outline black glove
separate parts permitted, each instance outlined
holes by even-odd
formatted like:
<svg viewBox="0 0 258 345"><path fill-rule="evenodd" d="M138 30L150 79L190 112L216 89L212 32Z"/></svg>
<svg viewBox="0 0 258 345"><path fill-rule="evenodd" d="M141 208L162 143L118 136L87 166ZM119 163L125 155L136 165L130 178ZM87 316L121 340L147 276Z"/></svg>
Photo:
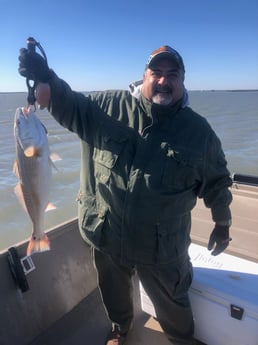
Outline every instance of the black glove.
<svg viewBox="0 0 258 345"><path fill-rule="evenodd" d="M211 254L215 256L219 254L225 250L228 246L230 241L232 240L229 236L229 226L218 225L216 224L210 236L208 244L208 250L212 250L214 248L215 242L216 244L215 249L213 250Z"/></svg>
<svg viewBox="0 0 258 345"><path fill-rule="evenodd" d="M45 82L48 82L51 77L51 71L48 66L46 61L42 56L35 52L32 52L27 49L23 48L20 49L19 61L20 61L18 70L21 76L28 78L29 80Z"/></svg>

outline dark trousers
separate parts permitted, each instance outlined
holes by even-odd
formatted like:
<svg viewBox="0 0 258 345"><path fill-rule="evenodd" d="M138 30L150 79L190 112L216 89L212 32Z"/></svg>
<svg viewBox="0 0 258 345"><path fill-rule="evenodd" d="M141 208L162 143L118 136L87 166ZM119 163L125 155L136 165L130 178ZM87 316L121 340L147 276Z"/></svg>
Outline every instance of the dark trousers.
<svg viewBox="0 0 258 345"><path fill-rule="evenodd" d="M94 263L98 274L98 279L99 287L104 305L108 316L111 321L119 325L122 333L127 332L130 328L133 318L133 286L132 277L136 270L146 292L149 296L154 306L158 321L170 341L175 345L183 344L188 345L192 344L192 338L194 327L192 312L188 296L188 290L192 280L192 267L188 257L181 263L175 266L174 264L148 265L125 266L114 260L109 256L97 250L93 250Z"/></svg>

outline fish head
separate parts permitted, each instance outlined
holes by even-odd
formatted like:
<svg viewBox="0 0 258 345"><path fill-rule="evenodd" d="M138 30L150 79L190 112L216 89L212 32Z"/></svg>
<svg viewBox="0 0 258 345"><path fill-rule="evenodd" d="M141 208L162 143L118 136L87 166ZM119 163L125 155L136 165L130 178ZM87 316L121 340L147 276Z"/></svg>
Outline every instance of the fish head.
<svg viewBox="0 0 258 345"><path fill-rule="evenodd" d="M41 151L43 146L45 145L47 132L44 126L33 111L29 108L30 109L22 108L18 108L15 113L14 128L14 135L16 142L16 144L20 146L24 153L28 157L33 157L31 156L41 155Z"/></svg>

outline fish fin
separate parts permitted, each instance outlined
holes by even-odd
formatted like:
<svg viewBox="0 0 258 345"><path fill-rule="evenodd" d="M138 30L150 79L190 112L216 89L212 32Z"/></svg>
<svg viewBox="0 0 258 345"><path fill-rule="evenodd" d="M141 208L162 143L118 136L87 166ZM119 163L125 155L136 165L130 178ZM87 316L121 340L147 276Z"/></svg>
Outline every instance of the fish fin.
<svg viewBox="0 0 258 345"><path fill-rule="evenodd" d="M14 191L20 203L25 211L26 212L28 213L26 205L24 198L24 196L22 190L21 185L20 183L15 186Z"/></svg>
<svg viewBox="0 0 258 345"><path fill-rule="evenodd" d="M56 153L51 153L49 159L50 159L50 163L55 170L58 171L58 169L54 163L54 162L62 160L62 158Z"/></svg>
<svg viewBox="0 0 258 345"><path fill-rule="evenodd" d="M13 172L19 180L19 177L20 179L19 173L17 160L15 160L13 166Z"/></svg>
<svg viewBox="0 0 258 345"><path fill-rule="evenodd" d="M54 162L62 160L62 159L59 155L55 153L51 153L49 158L50 164L57 172L58 170L58 169L54 163Z"/></svg>
<svg viewBox="0 0 258 345"><path fill-rule="evenodd" d="M50 158L52 162L59 161L63 159L56 153L52 152L50 155Z"/></svg>
<svg viewBox="0 0 258 345"><path fill-rule="evenodd" d="M32 236L29 242L27 249L27 256L31 256L34 253L38 253L50 250L50 242L47 235L46 234L40 239L36 239Z"/></svg>
<svg viewBox="0 0 258 345"><path fill-rule="evenodd" d="M56 207L53 203L49 202L45 210L45 212L46 212L56 209Z"/></svg>

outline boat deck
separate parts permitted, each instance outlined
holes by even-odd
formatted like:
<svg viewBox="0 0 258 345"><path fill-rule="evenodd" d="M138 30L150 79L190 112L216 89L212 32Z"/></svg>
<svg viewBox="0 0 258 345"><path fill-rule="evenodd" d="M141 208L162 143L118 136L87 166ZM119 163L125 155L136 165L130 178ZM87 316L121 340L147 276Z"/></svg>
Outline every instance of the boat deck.
<svg viewBox="0 0 258 345"><path fill-rule="evenodd" d="M0 295L0 345L103 345L110 326L104 310L97 286L96 272L92 264L90 249L82 239L79 233L77 218L49 230L48 234L51 244L51 251L31 256L36 268L26 276L30 290L22 293L14 282L7 259L9 254L7 250L0 253L0 270L1 274ZM258 263L258 186L235 184L232 188L233 198L232 208L233 222L231 229L232 242L225 252ZM162 332L158 323L141 309L139 286L136 275L135 286L135 316L133 328L128 336L126 345L166 345L170 344ZM193 242L206 247L209 235L214 225L209 212L200 200L192 213L192 230L191 234ZM19 259L26 256L27 240L15 246Z"/></svg>
<svg viewBox="0 0 258 345"><path fill-rule="evenodd" d="M71 311L58 321L46 331L28 345L99 345L104 345L106 336L110 328L110 324L106 317L99 293L98 289L95 289L91 294L80 303ZM140 297L137 278L135 278L135 315L133 327L126 341L126 345L172 345L166 338L161 329L157 321L152 317L141 310L140 305ZM200 342L197 342L198 345L204 345Z"/></svg>

